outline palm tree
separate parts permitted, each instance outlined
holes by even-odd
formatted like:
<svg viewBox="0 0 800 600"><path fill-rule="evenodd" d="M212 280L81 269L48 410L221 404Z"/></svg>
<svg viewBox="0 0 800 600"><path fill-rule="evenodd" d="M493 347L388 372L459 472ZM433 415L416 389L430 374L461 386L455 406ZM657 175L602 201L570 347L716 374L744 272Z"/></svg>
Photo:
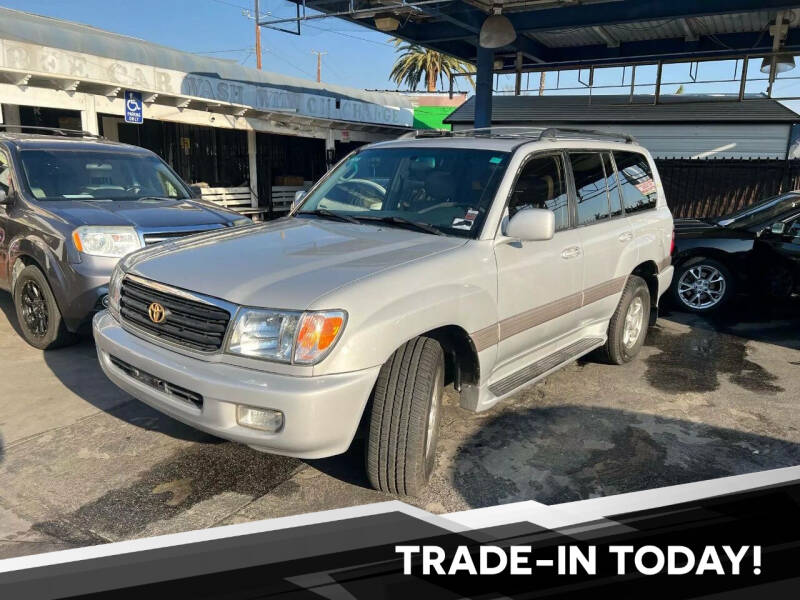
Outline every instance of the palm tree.
<svg viewBox="0 0 800 600"><path fill-rule="evenodd" d="M406 84L409 90L416 90L424 75L428 93L436 91L437 81L443 81L445 77L449 78L453 73L474 73L472 66L465 62L448 55L429 49L417 44L408 43L398 38L392 38L391 42L396 46L396 52L400 54L395 63L389 77L399 85ZM474 88L474 82L472 76L468 74L467 79Z"/></svg>

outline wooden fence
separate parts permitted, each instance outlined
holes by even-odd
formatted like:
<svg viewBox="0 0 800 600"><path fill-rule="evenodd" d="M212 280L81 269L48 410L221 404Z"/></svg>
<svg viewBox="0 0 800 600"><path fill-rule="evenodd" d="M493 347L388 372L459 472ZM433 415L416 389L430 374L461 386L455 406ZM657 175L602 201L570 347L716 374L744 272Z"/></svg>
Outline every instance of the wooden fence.
<svg viewBox="0 0 800 600"><path fill-rule="evenodd" d="M656 161L664 186L668 204L674 217L712 217L730 213L767 197L790 190L800 188L800 160L744 159L712 159L708 160L664 159Z"/></svg>

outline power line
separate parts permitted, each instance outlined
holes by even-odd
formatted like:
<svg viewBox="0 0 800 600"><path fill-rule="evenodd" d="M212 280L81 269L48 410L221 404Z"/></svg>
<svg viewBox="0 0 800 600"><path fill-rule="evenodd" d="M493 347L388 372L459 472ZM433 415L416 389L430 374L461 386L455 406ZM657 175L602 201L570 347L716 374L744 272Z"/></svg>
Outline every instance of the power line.
<svg viewBox="0 0 800 600"><path fill-rule="evenodd" d="M210 0L213 2L242 10L250 10L250 8L234 3L230 2L226 0Z"/></svg>
<svg viewBox="0 0 800 600"><path fill-rule="evenodd" d="M190 53L194 54L218 54L239 52L252 51L252 47L244 47L246 48L230 49L223 50L203 51L196 51Z"/></svg>

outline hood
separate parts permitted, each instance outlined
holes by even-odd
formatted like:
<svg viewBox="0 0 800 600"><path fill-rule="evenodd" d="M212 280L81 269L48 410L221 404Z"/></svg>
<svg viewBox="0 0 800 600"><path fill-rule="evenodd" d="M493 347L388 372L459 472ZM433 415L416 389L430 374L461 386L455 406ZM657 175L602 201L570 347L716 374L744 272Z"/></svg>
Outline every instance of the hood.
<svg viewBox="0 0 800 600"><path fill-rule="evenodd" d="M288 218L262 225L218 231L171 242L135 253L127 260L129 271L142 277L184 289L223 299L240 305L299 310L305 309L317 298L342 286L384 270L464 245L466 239L421 233L395 228L334 222L311 218Z"/></svg>
<svg viewBox="0 0 800 600"><path fill-rule="evenodd" d="M41 207L74 226L89 225L121 226L125 225L146 228L216 224L229 223L235 216L207 204L191 200L157 200L109 201L63 200L37 202Z"/></svg>
<svg viewBox="0 0 800 600"><path fill-rule="evenodd" d="M696 219L674 219L674 228L676 238L751 238L755 236L746 230L734 229L721 226L715 223Z"/></svg>

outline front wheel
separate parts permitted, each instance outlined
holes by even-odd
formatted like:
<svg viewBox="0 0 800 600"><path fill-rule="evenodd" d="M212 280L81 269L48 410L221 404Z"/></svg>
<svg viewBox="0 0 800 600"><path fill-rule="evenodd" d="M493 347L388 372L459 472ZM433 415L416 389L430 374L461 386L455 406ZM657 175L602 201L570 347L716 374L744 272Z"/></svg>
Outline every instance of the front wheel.
<svg viewBox="0 0 800 600"><path fill-rule="evenodd" d="M31 346L43 350L53 349L71 344L77 340L77 336L66 329L61 314L46 278L39 268L30 264L20 271L14 282L13 296L18 322L24 338Z"/></svg>
<svg viewBox="0 0 800 600"><path fill-rule="evenodd" d="M417 337L402 345L382 367L374 388L366 461L367 474L372 485L378 490L403 495L417 495L425 488L435 465L444 382L444 360L442 348L436 340L428 337Z"/></svg>
<svg viewBox="0 0 800 600"><path fill-rule="evenodd" d="M700 314L708 314L720 310L730 299L733 295L734 282L730 271L727 266L718 261L703 257L699 257L685 262L676 269L671 288L672 297L680 309Z"/></svg>

